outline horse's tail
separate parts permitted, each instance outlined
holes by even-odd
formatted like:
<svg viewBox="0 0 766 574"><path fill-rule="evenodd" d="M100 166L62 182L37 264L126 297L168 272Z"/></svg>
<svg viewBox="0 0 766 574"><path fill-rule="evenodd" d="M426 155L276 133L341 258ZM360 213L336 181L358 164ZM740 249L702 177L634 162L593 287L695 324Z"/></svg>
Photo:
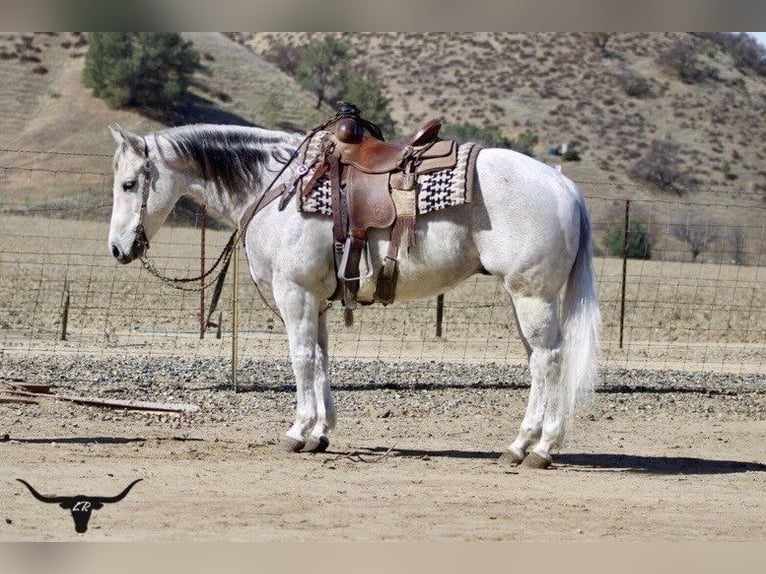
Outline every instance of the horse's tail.
<svg viewBox="0 0 766 574"><path fill-rule="evenodd" d="M567 185L574 192L579 210L580 226L580 235L578 251L567 281L563 302L562 316L563 322L563 338L561 350L561 370L560 389L564 394L561 406L565 409L565 425L569 427L577 405L590 403L593 397L598 376L598 358L600 347L600 328L601 320L595 275L592 262L593 251L590 218L582 195L571 181L567 181Z"/></svg>

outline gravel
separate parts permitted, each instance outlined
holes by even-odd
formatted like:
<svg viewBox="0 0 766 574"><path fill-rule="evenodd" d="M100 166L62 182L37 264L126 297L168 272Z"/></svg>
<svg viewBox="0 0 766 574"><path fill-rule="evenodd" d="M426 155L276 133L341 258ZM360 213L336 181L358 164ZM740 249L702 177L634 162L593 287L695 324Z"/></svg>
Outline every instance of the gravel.
<svg viewBox="0 0 766 574"><path fill-rule="evenodd" d="M147 426L174 416L180 427L201 419L207 422L232 423L270 412L279 417L274 422L289 424L294 405L294 380L289 362L277 360L245 360L239 371L239 392L235 393L230 384L230 365L226 359L208 358L54 356L16 357L0 355L0 381L17 381L55 385L57 393L132 400L193 403L201 407L198 413L182 416L131 413L131 416L145 416ZM527 397L528 375L526 368L492 363L482 365L427 362L346 361L333 361L331 369L333 388L341 417L393 417L406 413L415 416L436 416L447 413L480 413L488 409L507 409L509 396ZM628 410L649 417L661 412L671 416L676 412L698 413L702 416L726 415L749 420L766 420L766 375L612 369L602 371L595 404L583 416L607 418ZM90 416L106 421L126 416L125 411L90 408ZM12 405L17 417L33 411L34 405Z"/></svg>

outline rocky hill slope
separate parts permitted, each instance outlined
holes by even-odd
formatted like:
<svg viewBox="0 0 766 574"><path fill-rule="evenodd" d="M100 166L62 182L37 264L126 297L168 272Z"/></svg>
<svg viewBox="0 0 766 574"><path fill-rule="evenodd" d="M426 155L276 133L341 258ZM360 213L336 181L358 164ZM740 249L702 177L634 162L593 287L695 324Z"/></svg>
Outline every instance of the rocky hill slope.
<svg viewBox="0 0 766 574"><path fill-rule="evenodd" d="M539 137L535 157L548 163L562 163L562 157L549 155L549 149L565 144L579 152L580 161L563 161L563 170L579 183L586 195L610 199L653 200L758 207L742 216L744 225L762 228L766 189L766 77L736 66L732 57L713 42L697 35L665 33L620 33L609 36L607 44L599 47L590 35L579 33L338 33L339 38L353 48L357 63L372 70L385 88L400 133L435 115L450 123L468 122L497 128L509 139L527 131ZM63 201L61 185L42 186L20 169L83 173L81 180L92 178L76 189L77 203L101 205L111 185L108 174L113 143L105 126L114 121L140 133L163 127L154 117L136 110L113 110L94 97L80 82L88 35L81 33L0 33L0 109L0 166L3 176L3 195L22 193L25 203L48 204ZM318 33L187 33L202 55L203 69L196 76L191 96L173 117L176 124L202 121L251 124L284 129L307 129L327 117L331 109L314 110L314 96L302 90L294 81L261 56L276 44L299 46L323 37ZM677 154L674 164L683 179L676 192L659 190L631 178L631 167L650 150L655 140L672 142ZM666 65L669 51L680 42L694 47L701 76L685 82ZM607 218L608 201L593 205L596 220Z"/></svg>

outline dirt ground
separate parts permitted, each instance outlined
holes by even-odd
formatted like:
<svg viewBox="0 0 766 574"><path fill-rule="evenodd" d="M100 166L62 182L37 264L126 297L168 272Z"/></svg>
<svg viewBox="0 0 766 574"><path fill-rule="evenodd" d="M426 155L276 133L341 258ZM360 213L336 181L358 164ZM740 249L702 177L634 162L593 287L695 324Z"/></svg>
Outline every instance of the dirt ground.
<svg viewBox="0 0 766 574"><path fill-rule="evenodd" d="M724 393L682 389L602 389L595 405L580 416L570 442L547 471L501 465L495 461L513 435L525 407L527 389L488 385L400 387L341 385L335 394L340 418L328 452L320 454L286 454L275 446L291 420L293 396L287 385L267 389L247 388L239 394L221 388L210 390L217 404L236 408L219 417L212 402L193 415L161 415L109 410L42 398L36 404L0 403L0 486L0 540L242 540L247 541L422 540L764 540L766 536L766 395L763 388L734 387ZM136 478L143 478L123 500L94 512L87 533L76 534L69 511L35 500L17 478L23 478L45 495L115 495ZM195 399L193 390L176 392L175 400Z"/></svg>

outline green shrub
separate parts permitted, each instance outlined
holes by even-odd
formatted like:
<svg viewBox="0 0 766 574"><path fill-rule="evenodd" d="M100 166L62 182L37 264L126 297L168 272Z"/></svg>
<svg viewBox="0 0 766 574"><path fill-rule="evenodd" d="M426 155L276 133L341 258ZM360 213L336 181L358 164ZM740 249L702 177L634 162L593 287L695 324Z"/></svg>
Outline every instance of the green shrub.
<svg viewBox="0 0 766 574"><path fill-rule="evenodd" d="M538 142L538 136L530 132L525 132L521 134L516 138L508 138L502 135L498 127L494 126L481 127L469 122L446 125L442 132L443 137L454 139L460 142L464 142L468 141L475 142L488 147L499 147L508 148L534 158L534 147Z"/></svg>
<svg viewBox="0 0 766 574"><path fill-rule="evenodd" d="M316 96L316 110L320 109L323 103L327 101L334 105L334 99L348 81L348 66L353 56L349 47L339 40L331 36L326 36L322 41L311 43L303 49L295 74L295 78L302 87Z"/></svg>
<svg viewBox="0 0 766 574"><path fill-rule="evenodd" d="M561 157L565 161L581 161L581 157L578 150L570 147L567 151L563 153Z"/></svg>
<svg viewBox="0 0 766 574"><path fill-rule="evenodd" d="M629 225L626 255L628 258L641 259L651 259L651 241L648 227L644 224L637 220L632 220ZM605 249L609 255L621 257L623 253L624 229L622 226L615 226L610 229L605 237L604 244Z"/></svg>
<svg viewBox="0 0 766 574"><path fill-rule="evenodd" d="M172 105L187 92L191 77L200 65L200 57L190 42L184 42L178 33L142 32L94 32L89 35L89 48L86 55L83 76L86 86L92 88L94 96L105 100L111 107L136 106L164 107Z"/></svg>
<svg viewBox="0 0 766 574"><path fill-rule="evenodd" d="M359 77L350 77L341 90L340 98L357 106L362 112L362 117L374 123L380 127L386 137L394 136L395 124L391 116L389 99L385 97L382 87L379 82Z"/></svg>
<svg viewBox="0 0 766 574"><path fill-rule="evenodd" d="M522 153L531 157L534 157L534 148L537 144L539 140L538 136L530 132L524 132L517 137L509 140L507 147L515 151Z"/></svg>
<svg viewBox="0 0 766 574"><path fill-rule="evenodd" d="M441 133L445 138L454 139L460 142L466 142L470 141L489 147L509 147L511 141L501 135L498 127L494 126L486 127L482 127L469 122L446 124Z"/></svg>

